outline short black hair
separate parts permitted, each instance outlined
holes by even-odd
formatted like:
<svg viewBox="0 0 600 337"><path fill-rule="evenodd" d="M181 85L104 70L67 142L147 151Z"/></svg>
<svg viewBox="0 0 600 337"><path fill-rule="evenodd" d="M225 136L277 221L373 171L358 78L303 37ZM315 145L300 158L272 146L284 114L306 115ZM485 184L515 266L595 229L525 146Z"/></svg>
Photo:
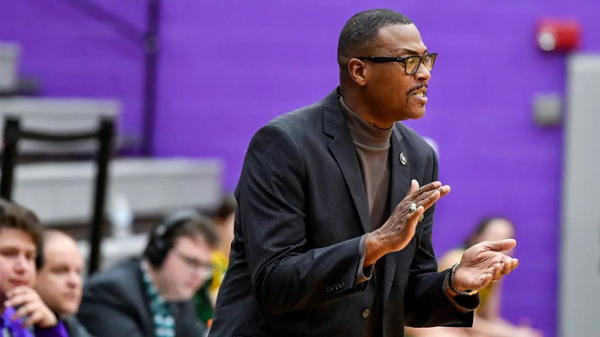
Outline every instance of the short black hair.
<svg viewBox="0 0 600 337"><path fill-rule="evenodd" d="M212 249L216 249L220 241L219 236L215 228L212 220L206 217L198 215L200 216L188 220L177 226L172 231L165 233L164 240L174 244L175 240L180 237L190 237L201 236Z"/></svg>
<svg viewBox="0 0 600 337"><path fill-rule="evenodd" d="M357 13L348 20L341 31L338 44L338 62L341 67L345 67L349 59L353 57L366 56L368 55L357 55L370 47L373 43L378 34L380 29L392 25L404 25L413 24L412 20L400 13L389 9L375 9Z"/></svg>
<svg viewBox="0 0 600 337"><path fill-rule="evenodd" d="M221 221L226 219L235 212L237 205L236 198L232 195L226 195L221 201L221 202L213 211L211 216L216 222Z"/></svg>

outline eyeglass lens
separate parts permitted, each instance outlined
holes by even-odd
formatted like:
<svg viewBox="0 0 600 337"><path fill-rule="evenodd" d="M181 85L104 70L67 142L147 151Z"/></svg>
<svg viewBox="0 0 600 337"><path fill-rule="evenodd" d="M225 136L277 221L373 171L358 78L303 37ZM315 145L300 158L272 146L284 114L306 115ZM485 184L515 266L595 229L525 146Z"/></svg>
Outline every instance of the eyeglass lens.
<svg viewBox="0 0 600 337"><path fill-rule="evenodd" d="M415 56L407 57L405 61L406 69L406 73L410 75L415 74L418 69L420 62L424 65L428 71L431 71L435 62L436 55L427 54L423 57L419 56Z"/></svg>

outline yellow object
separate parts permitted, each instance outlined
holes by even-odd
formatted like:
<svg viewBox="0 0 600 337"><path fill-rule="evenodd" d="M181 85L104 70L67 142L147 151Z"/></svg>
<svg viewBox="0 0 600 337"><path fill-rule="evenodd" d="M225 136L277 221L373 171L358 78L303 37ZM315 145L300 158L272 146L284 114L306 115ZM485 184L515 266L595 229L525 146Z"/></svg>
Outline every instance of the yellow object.
<svg viewBox="0 0 600 337"><path fill-rule="evenodd" d="M212 281L209 287L209 295L214 304L215 301L222 282L229 263L229 258L225 254L220 251L215 251L212 256L213 270Z"/></svg>

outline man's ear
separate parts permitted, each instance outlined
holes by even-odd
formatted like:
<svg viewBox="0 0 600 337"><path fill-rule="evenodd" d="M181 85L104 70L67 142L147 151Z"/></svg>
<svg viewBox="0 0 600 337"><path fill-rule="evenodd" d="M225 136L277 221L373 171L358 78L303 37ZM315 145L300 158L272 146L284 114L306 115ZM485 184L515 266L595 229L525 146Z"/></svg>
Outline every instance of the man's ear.
<svg viewBox="0 0 600 337"><path fill-rule="evenodd" d="M369 67L362 61L355 58L353 58L348 61L347 68L348 72L351 79L360 86L365 86L367 83L367 79L369 71Z"/></svg>

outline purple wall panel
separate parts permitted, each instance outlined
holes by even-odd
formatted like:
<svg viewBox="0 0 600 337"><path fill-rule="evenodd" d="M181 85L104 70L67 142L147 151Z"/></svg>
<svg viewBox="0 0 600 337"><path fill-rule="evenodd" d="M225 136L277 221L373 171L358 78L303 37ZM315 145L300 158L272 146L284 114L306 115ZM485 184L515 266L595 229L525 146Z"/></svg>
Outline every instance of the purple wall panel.
<svg viewBox="0 0 600 337"><path fill-rule="evenodd" d="M434 237L438 255L459 244L480 216L492 213L502 213L516 220L519 245L516 253L521 261L521 268L506 280L503 311L514 323L526 317L547 336L555 336L556 320L562 141L562 128L540 128L532 121L531 100L538 93L564 93L566 58L562 55L547 55L538 51L533 43L536 19L548 16L574 17L580 20L584 31L583 50L600 51L599 2L588 0L561 1L557 0L506 1L502 2L461 0L443 3L429 0L420 2L315 0L293 1L212 1L180 0L163 2L155 148L159 156L223 157L226 163L225 187L231 191L236 185L246 148L253 133L271 118L321 99L337 85L336 45L340 28L353 13L370 8L392 8L407 14L418 26L429 49L440 54L430 85L428 112L424 120L407 122L410 126L438 142L440 153L440 179L453 187L452 193L439 203ZM58 1L3 1L0 16L0 39L15 39L24 45L23 73L39 76L44 81L44 94L58 96L120 97L125 103L124 129L135 137L141 132L142 54L140 49L117 35L104 25L91 21ZM144 2L140 0L118 1L101 2L141 28L144 22Z"/></svg>
<svg viewBox="0 0 600 337"><path fill-rule="evenodd" d="M385 7L400 10L415 21L431 51L441 53L430 85L430 100L427 117L407 123L422 134L437 140L440 150L441 179L453 187L453 193L439 204L435 240L438 253L446 251L461 242L480 216L490 213L503 213L514 219L518 227L519 246L516 253L522 263L520 270L507 279L503 312L515 323L526 317L549 336L555 335L562 137L561 128L541 129L533 123L530 100L538 93L564 92L565 56L545 55L534 48L535 21L542 16L577 17L585 30L583 46L586 50L600 50L600 37L592 35L600 26L592 13L600 12L600 4L592 1L549 1L507 2L455 1L442 4L428 0L407 6L395 1L325 1L306 1L265 1L259 2L228 1L212 2L180 1L165 7L162 33L164 48L161 58L159 111L156 147L159 155L222 156L227 162L226 187L235 188L247 145L253 133L272 117L321 99L338 83L335 57L338 34L345 21L355 12L369 8Z"/></svg>
<svg viewBox="0 0 600 337"><path fill-rule="evenodd" d="M69 5L69 0L28 0L22 1L0 0L0 41L15 41L21 44L21 77L32 77L40 81L43 96L64 97L116 98L123 102L124 108L122 120L123 135L134 140L140 138L143 97L143 59L142 42L134 43L113 30L111 26L91 19ZM132 1L102 0L101 5L141 30L145 28L145 1Z"/></svg>

